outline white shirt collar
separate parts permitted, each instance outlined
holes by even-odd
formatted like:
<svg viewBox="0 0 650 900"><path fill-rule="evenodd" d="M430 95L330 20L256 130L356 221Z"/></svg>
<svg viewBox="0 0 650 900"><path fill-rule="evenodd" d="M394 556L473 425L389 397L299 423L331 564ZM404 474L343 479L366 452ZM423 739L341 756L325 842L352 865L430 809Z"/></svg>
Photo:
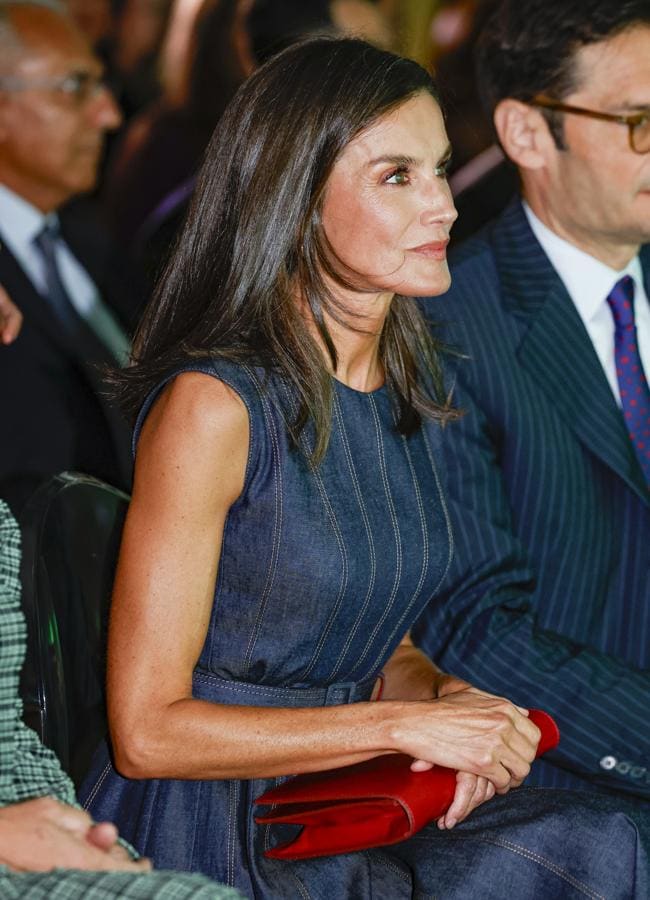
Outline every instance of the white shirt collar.
<svg viewBox="0 0 650 900"><path fill-rule="evenodd" d="M18 248L28 248L47 222L58 223L57 213L44 214L25 199L15 193L5 185L0 184L0 232L10 249L14 251Z"/></svg>
<svg viewBox="0 0 650 900"><path fill-rule="evenodd" d="M643 284L643 278L639 255L635 256L624 269L617 271L559 236L542 223L524 200L523 205L530 226L554 268L556 269L583 320L587 322L597 316L603 304L614 286L623 276L628 275L634 279L637 288Z"/></svg>

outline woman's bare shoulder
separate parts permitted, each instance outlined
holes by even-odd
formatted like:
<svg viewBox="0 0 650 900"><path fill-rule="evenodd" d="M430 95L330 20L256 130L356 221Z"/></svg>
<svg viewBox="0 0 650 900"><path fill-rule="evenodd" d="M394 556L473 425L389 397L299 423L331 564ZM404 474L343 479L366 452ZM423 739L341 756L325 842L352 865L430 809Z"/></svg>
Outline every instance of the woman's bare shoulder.
<svg viewBox="0 0 650 900"><path fill-rule="evenodd" d="M146 432L165 430L175 433L191 431L194 437L204 436L211 439L216 431L222 436L227 433L237 434L241 437L248 432L248 413L243 400L235 390L223 381L211 375L195 371L187 371L179 374L161 391L148 416L143 429L143 439Z"/></svg>
<svg viewBox="0 0 650 900"><path fill-rule="evenodd" d="M143 426L136 457L135 495L139 494L139 487L153 488L156 494L164 495L167 483L177 492L178 473L182 473L182 491L191 493L195 500L208 503L216 499L220 505L233 503L243 489L249 446L249 422L247 408L235 390L213 376L197 372L184 372L175 377L163 390L155 402Z"/></svg>

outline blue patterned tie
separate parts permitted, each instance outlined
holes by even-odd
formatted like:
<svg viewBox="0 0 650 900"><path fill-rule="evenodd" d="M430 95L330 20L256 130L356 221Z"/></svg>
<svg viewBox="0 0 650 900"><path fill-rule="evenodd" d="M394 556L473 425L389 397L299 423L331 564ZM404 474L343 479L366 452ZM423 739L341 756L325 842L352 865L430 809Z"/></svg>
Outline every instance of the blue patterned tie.
<svg viewBox="0 0 650 900"><path fill-rule="evenodd" d="M634 316L634 280L629 276L625 276L616 283L607 299L615 321L615 360L622 407L628 432L647 483L650 487L650 390L644 372L638 346Z"/></svg>

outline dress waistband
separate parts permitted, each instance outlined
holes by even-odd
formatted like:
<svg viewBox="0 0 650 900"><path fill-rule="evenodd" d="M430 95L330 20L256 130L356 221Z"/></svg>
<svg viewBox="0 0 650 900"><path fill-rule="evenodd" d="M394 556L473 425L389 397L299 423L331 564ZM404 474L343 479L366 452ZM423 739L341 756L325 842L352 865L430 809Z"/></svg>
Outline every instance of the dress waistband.
<svg viewBox="0 0 650 900"><path fill-rule="evenodd" d="M193 676L193 697L207 701L237 705L279 707L315 707L340 705L370 700L377 676L374 675L360 682L344 682L332 684L327 687L299 688L280 687L225 679L201 669L195 669Z"/></svg>

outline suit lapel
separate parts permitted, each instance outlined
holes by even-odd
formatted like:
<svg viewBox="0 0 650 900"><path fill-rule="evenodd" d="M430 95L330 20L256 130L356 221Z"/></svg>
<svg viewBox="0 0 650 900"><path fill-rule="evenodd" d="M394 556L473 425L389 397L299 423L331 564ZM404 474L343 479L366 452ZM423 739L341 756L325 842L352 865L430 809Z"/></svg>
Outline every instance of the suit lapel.
<svg viewBox="0 0 650 900"><path fill-rule="evenodd" d="M0 282L19 307L25 319L31 327L38 331L67 355L74 356L74 349L65 334L48 304L39 294L31 281L13 255L4 244L0 244Z"/></svg>
<svg viewBox="0 0 650 900"><path fill-rule="evenodd" d="M118 409L106 396L107 388L100 371L81 357L77 350L69 340L48 304L36 290L22 268L6 246L3 243L0 247L0 283L15 300L29 326L38 332L57 347L59 352L74 362L80 377L86 381L102 410L111 432L116 457L125 485L130 482L132 467L130 448L130 429Z"/></svg>
<svg viewBox="0 0 650 900"><path fill-rule="evenodd" d="M563 283L550 263L530 228L521 204L517 202L510 206L493 231L495 253L505 306L520 325L522 335L518 355L521 365L536 382L583 444L629 485L646 503L650 502L648 491L625 426L622 414L615 401L605 374L582 321Z"/></svg>

